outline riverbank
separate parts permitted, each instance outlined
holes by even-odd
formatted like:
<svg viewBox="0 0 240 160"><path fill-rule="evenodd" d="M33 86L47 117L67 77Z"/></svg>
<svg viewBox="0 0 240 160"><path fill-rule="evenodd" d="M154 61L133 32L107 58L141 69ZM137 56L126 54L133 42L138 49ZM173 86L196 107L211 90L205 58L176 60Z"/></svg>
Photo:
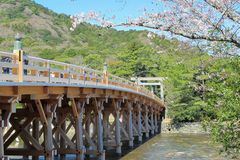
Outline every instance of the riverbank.
<svg viewBox="0 0 240 160"><path fill-rule="evenodd" d="M169 120L164 120L162 123L161 130L162 128L162 133L178 133L195 134L209 134L209 131L206 131L203 127L201 123L202 122L194 122L188 123L190 122L184 123L174 124L174 125L169 122Z"/></svg>

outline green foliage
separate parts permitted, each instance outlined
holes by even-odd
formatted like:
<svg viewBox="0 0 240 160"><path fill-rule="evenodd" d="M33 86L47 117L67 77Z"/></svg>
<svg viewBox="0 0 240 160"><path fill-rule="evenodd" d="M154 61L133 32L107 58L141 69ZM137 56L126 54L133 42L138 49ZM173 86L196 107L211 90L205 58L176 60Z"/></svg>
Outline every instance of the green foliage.
<svg viewBox="0 0 240 160"><path fill-rule="evenodd" d="M5 39L2 37L0 37L0 45Z"/></svg>
<svg viewBox="0 0 240 160"><path fill-rule="evenodd" d="M30 24L13 24L12 26L13 30L17 32L21 32L27 34L31 33L32 32L32 28Z"/></svg>
<svg viewBox="0 0 240 160"><path fill-rule="evenodd" d="M45 49L41 51L43 52L38 55L42 58L43 58L47 59L52 60L58 56L59 56L59 52L58 52L55 50L47 49Z"/></svg>
<svg viewBox="0 0 240 160"><path fill-rule="evenodd" d="M98 54L89 54L91 55L86 56L84 60L84 62L88 67L98 69L98 70L102 70L104 62L102 57Z"/></svg>
<svg viewBox="0 0 240 160"><path fill-rule="evenodd" d="M211 127L212 131L212 136L215 141L223 144L223 150L231 155L236 158L240 153L240 85L239 87L240 81L240 58L234 58L232 59L218 60L213 64L206 66L206 69L210 77L206 82L206 85L209 90L206 94L206 102L208 103L208 107L212 110L214 110L215 115L214 119L211 117L206 117L207 120L209 119L213 121L206 121L205 120L205 124Z"/></svg>

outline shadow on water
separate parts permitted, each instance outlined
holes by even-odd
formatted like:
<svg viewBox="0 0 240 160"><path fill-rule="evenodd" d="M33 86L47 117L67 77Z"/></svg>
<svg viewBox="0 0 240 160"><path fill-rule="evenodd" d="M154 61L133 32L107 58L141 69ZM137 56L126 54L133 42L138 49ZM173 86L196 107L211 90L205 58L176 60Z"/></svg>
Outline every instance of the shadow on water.
<svg viewBox="0 0 240 160"><path fill-rule="evenodd" d="M143 142L138 144L138 140L134 142L134 148L128 148L128 142L123 142L122 151L123 156L119 156L115 154L115 149L107 150L106 153L106 160L119 160L117 159L126 160L226 160L226 158L220 156L218 150L218 146L210 143L209 136L204 134L166 134L162 133L155 136L150 139L143 138ZM67 160L75 160L75 155L67 155ZM86 158L90 160L94 160L97 158ZM41 157L39 158L42 160L45 158ZM60 158L56 158L56 160L58 159Z"/></svg>
<svg viewBox="0 0 240 160"><path fill-rule="evenodd" d="M132 151L136 150L135 149L149 141L154 137L158 135L158 134L153 136L152 137L150 133L148 140L147 138L143 136L142 142L140 143L137 141L137 137L135 137L134 143L134 147L132 148L128 147L128 141L122 142L123 146L122 144L122 153L121 155L117 155L114 148L112 149L108 149L106 152L106 160L118 160L122 158L126 155ZM66 155L66 160L75 160L76 158L76 156L74 155ZM10 158L10 160L29 160L27 159L23 159L19 157L17 158ZM95 158L93 158L85 157L86 160L97 160L96 156ZM44 160L44 157L42 156L38 159L40 160ZM54 160L58 160L60 159L59 157L55 157Z"/></svg>

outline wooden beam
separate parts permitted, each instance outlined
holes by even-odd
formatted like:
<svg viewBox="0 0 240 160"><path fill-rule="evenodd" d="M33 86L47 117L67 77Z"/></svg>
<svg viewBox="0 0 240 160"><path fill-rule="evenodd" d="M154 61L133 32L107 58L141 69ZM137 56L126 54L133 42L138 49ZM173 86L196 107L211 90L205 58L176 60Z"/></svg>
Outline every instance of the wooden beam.
<svg viewBox="0 0 240 160"><path fill-rule="evenodd" d="M74 116L74 118L78 118L79 114L78 116L77 106L75 102L74 98L71 98L71 102L72 112Z"/></svg>
<svg viewBox="0 0 240 160"><path fill-rule="evenodd" d="M12 142L18 137L22 130L18 127L16 130L14 127L15 131L4 143L4 148L7 149ZM28 117L21 126L21 128L25 128L28 124L29 126L29 123L34 119L32 117ZM13 122L11 122L12 117L10 120L11 123L13 127L14 124Z"/></svg>
<svg viewBox="0 0 240 160"><path fill-rule="evenodd" d="M8 148L10 149L6 149L6 152L5 150L6 155L14 155L12 156L16 155L14 156L24 155L29 156L27 155L38 156L42 155L47 154L44 150L39 150L29 149L13 148Z"/></svg>
<svg viewBox="0 0 240 160"><path fill-rule="evenodd" d="M40 116L40 119L42 123L44 126L48 126L48 123L44 110L40 99L36 99L38 100L35 100L35 103Z"/></svg>

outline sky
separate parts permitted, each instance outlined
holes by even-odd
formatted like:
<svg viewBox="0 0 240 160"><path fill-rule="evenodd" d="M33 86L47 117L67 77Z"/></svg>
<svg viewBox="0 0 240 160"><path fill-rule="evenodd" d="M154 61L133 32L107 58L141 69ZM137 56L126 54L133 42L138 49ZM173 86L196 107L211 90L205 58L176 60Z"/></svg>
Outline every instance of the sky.
<svg viewBox="0 0 240 160"><path fill-rule="evenodd" d="M152 0L36 0L34 1L58 13L62 13L70 15L75 15L79 13L84 12L94 11L99 12L105 16L108 17L116 16L114 23L118 23L125 22L128 17L132 18L137 17L143 15L144 8L154 8L154 5L152 4ZM141 28L137 28L135 29L139 29Z"/></svg>

